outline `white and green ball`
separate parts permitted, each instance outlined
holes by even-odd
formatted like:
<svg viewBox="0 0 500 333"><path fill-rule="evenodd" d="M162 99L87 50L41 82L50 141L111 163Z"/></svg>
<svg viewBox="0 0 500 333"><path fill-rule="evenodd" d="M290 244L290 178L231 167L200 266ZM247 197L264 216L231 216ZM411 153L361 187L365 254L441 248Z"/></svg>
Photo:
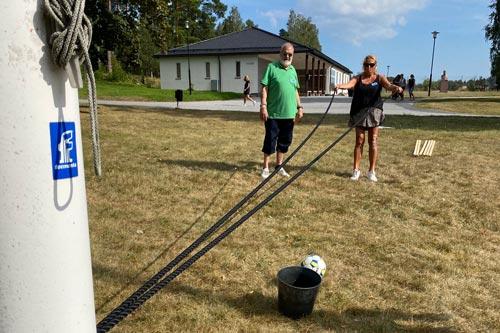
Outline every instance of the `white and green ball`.
<svg viewBox="0 0 500 333"><path fill-rule="evenodd" d="M326 271L326 265L322 258L318 255L314 254L309 254L302 260L301 265L303 267L310 269L314 271L322 277L323 277Z"/></svg>

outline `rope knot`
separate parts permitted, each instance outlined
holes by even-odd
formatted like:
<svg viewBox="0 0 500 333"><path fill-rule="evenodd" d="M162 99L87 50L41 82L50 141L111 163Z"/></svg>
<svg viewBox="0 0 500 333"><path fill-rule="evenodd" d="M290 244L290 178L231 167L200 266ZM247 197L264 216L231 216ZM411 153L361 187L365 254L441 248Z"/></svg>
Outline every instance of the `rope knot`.
<svg viewBox="0 0 500 333"><path fill-rule="evenodd" d="M91 40L92 30L90 21L84 13L84 0L45 0L45 9L56 25L56 31L50 35L49 43L51 47L52 55L55 63L61 67L65 67L74 56L77 56L80 60L83 53L89 49Z"/></svg>

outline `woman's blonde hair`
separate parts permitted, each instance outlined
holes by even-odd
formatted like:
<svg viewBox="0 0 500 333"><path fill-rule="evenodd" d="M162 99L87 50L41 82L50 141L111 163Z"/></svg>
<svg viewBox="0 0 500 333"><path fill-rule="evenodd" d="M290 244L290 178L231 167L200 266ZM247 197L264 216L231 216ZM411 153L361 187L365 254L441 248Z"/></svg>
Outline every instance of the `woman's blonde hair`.
<svg viewBox="0 0 500 333"><path fill-rule="evenodd" d="M367 62L367 60L373 60L375 63L375 68L374 72L375 74L377 73L377 69L378 61L376 56L372 54L366 55L362 63L362 67L362 68L364 72L364 66L363 64Z"/></svg>
<svg viewBox="0 0 500 333"><path fill-rule="evenodd" d="M249 81L250 79L249 80L249 75L245 75L244 77L244 81Z"/></svg>

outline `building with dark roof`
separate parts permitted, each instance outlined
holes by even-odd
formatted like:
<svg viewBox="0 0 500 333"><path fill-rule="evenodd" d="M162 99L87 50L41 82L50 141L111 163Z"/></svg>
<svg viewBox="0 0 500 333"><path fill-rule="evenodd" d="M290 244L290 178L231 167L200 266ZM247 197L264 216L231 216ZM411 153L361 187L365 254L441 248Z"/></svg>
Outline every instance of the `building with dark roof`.
<svg viewBox="0 0 500 333"><path fill-rule="evenodd" d="M348 82L352 74L351 70L319 51L255 27L251 27L238 32L232 33L158 53L153 56L160 59L161 89L189 89L189 80L192 89L202 91L243 92L243 77L248 74L252 83L252 93L260 93L261 86L259 82L267 66L271 62L279 60L279 52L283 43L288 42L293 43L295 51L293 65L298 73L300 85L300 94L305 95L315 95L330 94L333 89L333 85Z"/></svg>

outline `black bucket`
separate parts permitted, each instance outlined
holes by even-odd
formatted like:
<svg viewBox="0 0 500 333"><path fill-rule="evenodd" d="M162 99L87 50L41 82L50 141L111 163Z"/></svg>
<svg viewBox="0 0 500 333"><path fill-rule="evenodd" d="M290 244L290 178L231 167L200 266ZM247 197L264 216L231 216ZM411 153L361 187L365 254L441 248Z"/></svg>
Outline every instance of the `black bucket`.
<svg viewBox="0 0 500 333"><path fill-rule="evenodd" d="M278 306L279 312L288 317L295 319L305 316L310 315L312 312L317 293L321 284L321 277L317 273L310 269L299 266L289 266L281 269L278 273L278 279L279 283L278 288Z"/></svg>

